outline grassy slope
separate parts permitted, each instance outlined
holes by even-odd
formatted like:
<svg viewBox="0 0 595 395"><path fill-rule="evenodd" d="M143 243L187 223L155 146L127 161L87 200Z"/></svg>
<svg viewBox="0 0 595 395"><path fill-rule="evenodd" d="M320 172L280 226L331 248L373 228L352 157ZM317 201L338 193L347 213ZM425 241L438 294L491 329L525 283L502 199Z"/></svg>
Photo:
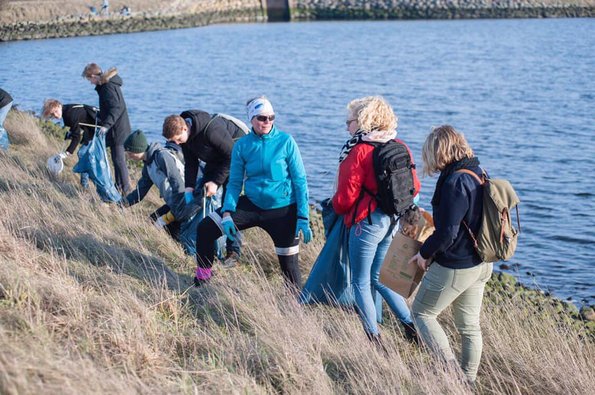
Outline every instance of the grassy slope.
<svg viewBox="0 0 595 395"><path fill-rule="evenodd" d="M225 271L217 269L214 281L201 289L190 288L193 263L175 243L147 223L146 213L159 202L154 194L145 202L123 212L98 202L91 193L81 193L70 170L72 159L61 176L52 180L44 168L47 157L59 150L59 141L41 131L35 118L12 110L6 125L13 143L9 152L0 155L0 393L12 394L43 393L218 393L464 393L469 392L454 376L424 352L405 342L391 314L387 314L382 333L389 349L388 359L369 346L355 313L326 307L301 307L283 288L269 241L258 232L248 232L244 265ZM522 299L493 291L493 298L487 298L482 319L485 343L479 391L483 393L595 393L594 371L595 345L577 328L560 322L552 306L542 305L540 314ZM305 274L324 241L319 239L301 251ZM457 349L459 340L453 332L452 318L449 312L442 318Z"/></svg>

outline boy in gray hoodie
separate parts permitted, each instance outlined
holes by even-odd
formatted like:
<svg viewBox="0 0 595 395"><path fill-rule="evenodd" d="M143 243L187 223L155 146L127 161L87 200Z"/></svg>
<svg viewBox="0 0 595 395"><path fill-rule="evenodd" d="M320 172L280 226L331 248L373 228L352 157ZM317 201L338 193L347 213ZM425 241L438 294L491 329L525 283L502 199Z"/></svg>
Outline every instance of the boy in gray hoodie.
<svg viewBox="0 0 595 395"><path fill-rule="evenodd" d="M185 188L183 155L180 147L169 140L164 146L157 142L149 144L144 134L140 129L129 135L124 143L124 147L128 159L144 162L141 178L138 182L136 188L124 198L124 204L130 206L140 202L146 195L154 184L156 185L169 210L157 210L166 213L157 217L155 225L160 228L173 225L179 225L179 237L175 237L182 245L186 253L192 256L196 254L196 229L201 216L196 214L201 210L201 199L195 199L190 204L186 204L184 197Z"/></svg>

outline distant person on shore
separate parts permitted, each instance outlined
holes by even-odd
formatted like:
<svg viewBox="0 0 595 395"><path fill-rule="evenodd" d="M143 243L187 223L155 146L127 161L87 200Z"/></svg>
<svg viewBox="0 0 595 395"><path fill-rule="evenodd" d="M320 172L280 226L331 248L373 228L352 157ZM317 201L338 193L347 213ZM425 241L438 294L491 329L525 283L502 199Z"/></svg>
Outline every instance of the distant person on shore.
<svg viewBox="0 0 595 395"><path fill-rule="evenodd" d="M384 212L380 207L375 197L378 192L378 185L373 162L373 152L375 147L371 143L385 143L397 137L397 119L391 107L381 96L370 96L351 101L347 107L348 112L346 126L351 138L344 144L339 159L339 169L336 194L332 197L332 206L336 213L342 215L345 224L349 231L348 255L351 268L351 282L356 306L368 338L377 345L382 346L377 321L377 313L372 291L378 291L402 324L409 339L415 342L416 334L410 311L403 297L379 282L380 269L392 240L397 221L394 217Z"/></svg>
<svg viewBox="0 0 595 395"><path fill-rule="evenodd" d="M46 119L52 118L57 119L62 119L65 127L70 128L65 136L65 140L72 140L65 151L58 154L62 160L73 154L79 144L86 145L93 139L95 132L95 127L90 125L96 125L99 110L95 107L83 104L62 104L59 100L53 99L49 99L44 102L42 113L42 117ZM80 180L81 184L86 190L89 186L89 177L88 173L82 172Z"/></svg>
<svg viewBox="0 0 595 395"><path fill-rule="evenodd" d="M0 149L8 150L10 143L8 135L4 127L4 123L7 116L11 108L13 103L13 99L9 93L4 90L0 88Z"/></svg>
<svg viewBox="0 0 595 395"><path fill-rule="evenodd" d="M89 8L89 14L92 16L96 16L97 14L97 8L95 6L91 5L87 7Z"/></svg>
<svg viewBox="0 0 595 395"><path fill-rule="evenodd" d="M109 16L109 0L103 0L102 2L102 6L100 11L100 15Z"/></svg>
<svg viewBox="0 0 595 395"><path fill-rule="evenodd" d="M123 16L129 16L131 15L131 11L129 7L126 5L124 5L120 10L120 15Z"/></svg>
<svg viewBox="0 0 595 395"><path fill-rule="evenodd" d="M95 63L89 63L85 67L81 75L94 85L99 97L99 103L100 111L99 115L100 127L98 133L106 134L106 145L111 148L111 158L114 166L115 178L115 184L122 194L128 193L131 189L123 143L131 132L131 128L126 105L121 88L123 82L116 68L111 68L107 72L103 73L102 69Z"/></svg>
<svg viewBox="0 0 595 395"><path fill-rule="evenodd" d="M447 362L457 364L446 334L436 318L448 307L452 306L455 324L461 338L462 347L461 358L461 367L469 382L475 383L482 352L482 337L480 325L480 314L485 284L491 277L493 263L482 263L463 221L475 235L480 227L483 209L482 188L472 175L456 171L462 169L467 169L482 177L482 170L464 136L449 125L443 125L432 130L424 142L422 153L424 174L430 175L440 172L432 202L435 231L424 243L419 252L409 262L427 271L412 306L413 315L420 336L425 344ZM428 266L429 258L433 258L433 263Z"/></svg>
<svg viewBox="0 0 595 395"><path fill-rule="evenodd" d="M167 139L177 143L182 147L185 161L185 199L188 204L195 198L194 194L205 190L206 197L215 197L219 203L224 199L227 182L228 182L232 148L237 140L245 136L249 129L244 122L225 114L216 114L212 116L206 112L198 110L189 110L177 115L171 115L166 118L163 125L163 136ZM223 263L225 267L234 267L240 256L240 240L233 242L233 238L228 240L226 257ZM205 164L203 173L197 186L197 179L201 161Z"/></svg>
<svg viewBox="0 0 595 395"><path fill-rule="evenodd" d="M298 264L299 242L300 231L306 244L311 240L312 234L309 224L308 190L305 171L297 144L291 136L274 127L275 113L269 100L264 97L257 97L247 102L247 114L252 126L251 133L237 141L233 147L231 162L231 170L223 207L201 221L198 228L197 251L197 266L194 284L198 286L210 279L214 253L214 241L223 234L232 240L238 236L237 231L257 226L266 231L273 240L281 269L287 285L295 291L301 290L301 276Z"/></svg>
<svg viewBox="0 0 595 395"><path fill-rule="evenodd" d="M182 151L180 147L172 141L168 141L164 146L157 142L149 144L142 130L137 130L128 136L124 144L128 160L143 161L142 174L135 190L128 194L124 199L124 205L131 206L142 201L153 185L156 185L169 210L155 219L155 226L162 229L177 221L179 233L173 237L181 244L188 255L194 256L196 252L196 231L199 219L197 214L200 209L200 198L188 205L184 201L184 167Z"/></svg>

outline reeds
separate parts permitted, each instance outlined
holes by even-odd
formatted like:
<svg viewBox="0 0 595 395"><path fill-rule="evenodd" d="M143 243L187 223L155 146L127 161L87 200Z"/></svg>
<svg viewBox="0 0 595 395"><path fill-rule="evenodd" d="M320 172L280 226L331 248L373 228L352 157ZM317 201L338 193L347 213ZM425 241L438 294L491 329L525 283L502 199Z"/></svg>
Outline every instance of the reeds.
<svg viewBox="0 0 595 395"><path fill-rule="evenodd" d="M50 393L68 394L95 393L346 393L460 394L472 392L463 381L423 350L406 342L395 319L386 311L382 330L389 356L377 351L367 340L354 311L323 306L301 306L283 285L270 241L259 232L247 232L242 265L226 271L217 266L212 282L198 289L191 286L193 262L174 241L150 225L145 215L157 205L157 196L125 211L103 204L91 193L80 190L68 164L61 176L51 179L44 168L47 157L54 153L58 144L44 135L31 116L12 111L7 126L13 143L8 153L0 153L0 394ZM579 330L561 322L548 305L538 312L521 300L503 297L497 303L486 297L482 323L485 348L476 392L488 394L595 394L594 371L595 347ZM305 276L322 243L320 231L316 241L302 249L301 259ZM460 344L448 313L442 319L456 351Z"/></svg>

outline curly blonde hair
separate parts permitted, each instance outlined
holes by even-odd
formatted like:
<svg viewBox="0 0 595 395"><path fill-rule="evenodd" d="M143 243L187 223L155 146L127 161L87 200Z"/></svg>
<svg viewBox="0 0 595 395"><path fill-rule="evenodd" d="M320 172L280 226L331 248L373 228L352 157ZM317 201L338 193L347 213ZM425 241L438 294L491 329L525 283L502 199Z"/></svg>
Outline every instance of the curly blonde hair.
<svg viewBox="0 0 595 395"><path fill-rule="evenodd" d="M389 103L382 96L369 96L353 100L346 106L349 113L349 118L357 120L358 128L366 133L377 130L383 131L396 130L398 123L398 119Z"/></svg>
<svg viewBox="0 0 595 395"><path fill-rule="evenodd" d="M474 154L463 134L459 132L453 127L449 125L442 125L432 129L425 141L422 150L422 158L424 165L423 174L430 175L440 172L450 164L464 158L472 158Z"/></svg>

